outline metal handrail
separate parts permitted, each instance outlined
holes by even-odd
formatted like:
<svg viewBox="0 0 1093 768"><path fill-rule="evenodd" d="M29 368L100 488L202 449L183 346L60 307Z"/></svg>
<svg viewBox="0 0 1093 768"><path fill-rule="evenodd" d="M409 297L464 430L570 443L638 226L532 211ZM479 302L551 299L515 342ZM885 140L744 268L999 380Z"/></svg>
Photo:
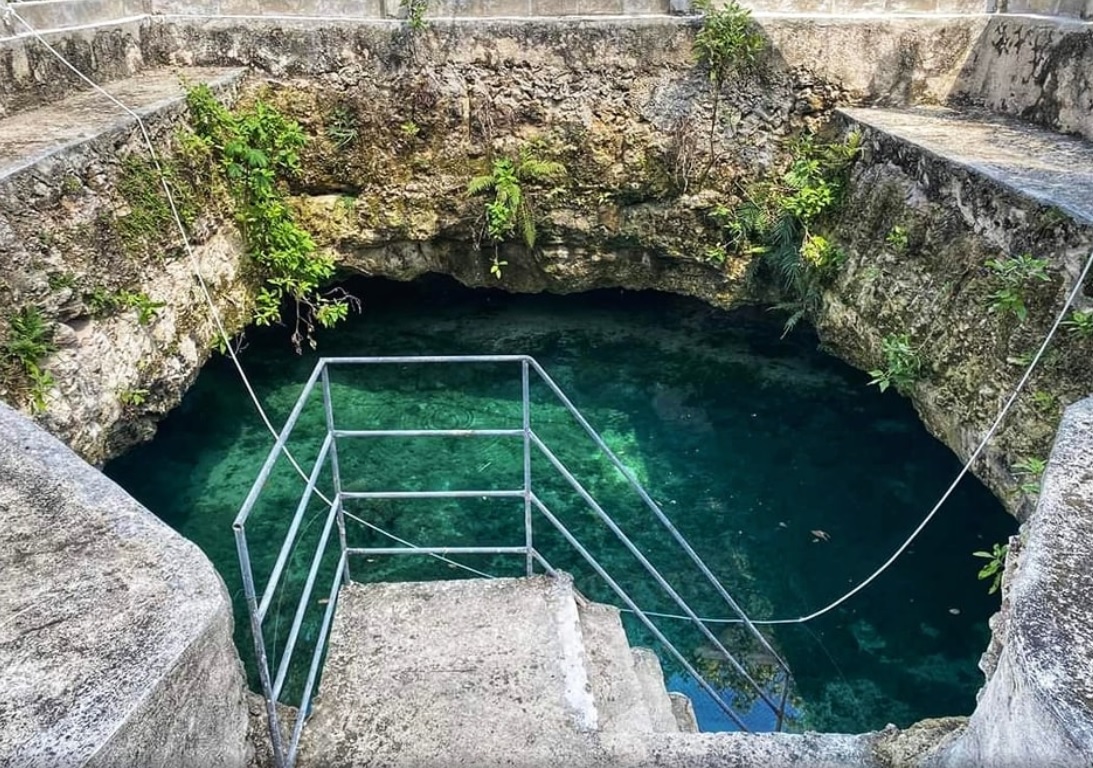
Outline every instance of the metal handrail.
<svg viewBox="0 0 1093 768"><path fill-rule="evenodd" d="M447 555L489 554L525 556L527 574L532 576L536 563L552 576L558 573L534 546L534 512L542 515L733 721L744 731L748 728L726 699L698 673L667 637L532 490L531 448L538 450L700 632L775 713L780 730L791 676L788 666L642 486L537 361L526 355L321 358L314 368L233 524L261 684L264 692L275 761L280 768L293 768L335 609L339 587L350 580L350 556L416 554L447 559ZM620 473L772 659L782 675L781 704L776 703L654 566L531 427L530 370L542 380ZM521 364L521 429L414 429L396 430L338 429L331 396L329 369L334 366L364 364L516 363ZM338 440L436 436L443 437L522 437L524 486L520 489L379 491L343 491L337 448ZM523 546L467 547L347 547L345 516L343 501L361 499L434 499L439 498L523 498L525 537ZM246 523L280 456L286 456L307 483L291 519L286 536L259 601L247 544ZM280 587L291 552L301 535L301 525L312 498L316 495L326 503L325 521L283 651L273 675L262 629L272 600ZM295 723L286 747L276 705L282 694L311 595L335 524L338 532L339 557ZM288 441L316 385L321 382L326 433L310 472L306 474L288 451ZM332 471L334 498L329 499L317 489L318 480L328 463Z"/></svg>

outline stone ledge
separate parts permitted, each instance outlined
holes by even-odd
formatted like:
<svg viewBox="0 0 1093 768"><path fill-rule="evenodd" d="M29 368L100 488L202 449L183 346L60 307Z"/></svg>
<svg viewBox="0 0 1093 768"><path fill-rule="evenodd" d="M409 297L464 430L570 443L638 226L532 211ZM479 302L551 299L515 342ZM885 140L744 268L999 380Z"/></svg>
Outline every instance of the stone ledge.
<svg viewBox="0 0 1093 768"><path fill-rule="evenodd" d="M0 535L0 679L4 679L4 695L0 703L0 764L26 766L220 766L234 768L245 763L247 714L241 664L233 646L231 604L221 580L203 554L144 509L126 493L30 421L0 403L0 477L0 509L4 522Z"/></svg>

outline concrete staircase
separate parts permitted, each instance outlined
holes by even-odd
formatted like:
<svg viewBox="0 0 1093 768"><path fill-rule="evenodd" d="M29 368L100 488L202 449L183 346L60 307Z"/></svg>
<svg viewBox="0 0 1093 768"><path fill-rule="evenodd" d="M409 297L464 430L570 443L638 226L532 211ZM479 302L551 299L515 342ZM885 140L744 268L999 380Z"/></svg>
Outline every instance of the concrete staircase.
<svg viewBox="0 0 1093 768"><path fill-rule="evenodd" d="M471 580L398 584L348 585L340 594L320 691L301 744L299 766L453 766L617 764L645 735L696 733L695 715L686 697L668 695L659 661L653 651L629 646L616 608L583 600L568 578L539 577L527 579Z"/></svg>

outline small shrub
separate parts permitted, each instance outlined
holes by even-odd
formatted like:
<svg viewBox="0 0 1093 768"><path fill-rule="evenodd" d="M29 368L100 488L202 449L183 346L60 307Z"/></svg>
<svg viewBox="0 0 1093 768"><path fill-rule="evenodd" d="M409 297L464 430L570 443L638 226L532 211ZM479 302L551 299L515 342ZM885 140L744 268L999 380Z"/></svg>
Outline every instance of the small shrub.
<svg viewBox="0 0 1093 768"><path fill-rule="evenodd" d="M1001 287L989 296L989 309L993 312L1012 312L1022 322L1027 319L1028 312L1025 302L1025 292L1029 282L1034 280L1044 282L1051 281L1047 271L1047 259L1035 259L1029 253L1003 259L989 259L986 264L994 279Z"/></svg>
<svg viewBox="0 0 1093 768"><path fill-rule="evenodd" d="M414 33L419 33L427 29L429 24L426 14L428 10L429 0L400 0L399 6L405 16L408 28Z"/></svg>
<svg viewBox="0 0 1093 768"><path fill-rule="evenodd" d="M1039 494L1041 489L1040 480L1047 466L1046 460L1035 457L1030 457L1017 462L1013 467L1018 477L1025 479L1019 487L1023 493L1031 495Z"/></svg>
<svg viewBox="0 0 1093 768"><path fill-rule="evenodd" d="M1057 404L1057 399L1052 393L1042 390L1037 390L1032 393L1031 398L1035 409L1042 414L1050 414L1054 412Z"/></svg>
<svg viewBox="0 0 1093 768"><path fill-rule="evenodd" d="M124 389L119 395L119 401L123 406L136 408L144 404L147 400L149 392L147 389L140 388Z"/></svg>
<svg viewBox="0 0 1093 768"><path fill-rule="evenodd" d="M895 225L887 234L885 240L888 245L897 253L902 253L906 251L909 243L909 235L907 229L899 225Z"/></svg>
<svg viewBox="0 0 1093 768"><path fill-rule="evenodd" d="M135 293L127 291L120 291L116 296L117 306L136 310L138 314L138 323L142 326L147 326L157 317L160 309L166 306L165 302L152 301L145 293Z"/></svg>
<svg viewBox="0 0 1093 768"><path fill-rule="evenodd" d="M882 341L882 351L886 367L869 371L869 375L873 377L869 384L878 386L882 393L893 385L900 394L906 394L919 378L921 370L921 361L917 351L911 344L909 333L887 335Z"/></svg>
<svg viewBox="0 0 1093 768"><path fill-rule="evenodd" d="M822 270L842 263L845 259L845 254L828 240L820 235L807 235L800 248L800 257L813 268Z"/></svg>
<svg viewBox="0 0 1093 768"><path fill-rule="evenodd" d="M10 319L10 336L3 348L3 357L18 364L31 382L28 394L32 412L39 412L45 409L48 392L54 385L53 376L41 367L41 360L56 350L52 329L37 307L29 306L23 308Z"/></svg>
<svg viewBox="0 0 1093 768"><path fill-rule="evenodd" d="M990 552L978 551L971 553L976 557L987 559L988 563L982 567L978 573L978 580L984 580L991 579L991 583L987 594L993 594L997 592L1001 584L1006 559L1008 552L1008 544L1002 545L995 543Z"/></svg>
<svg viewBox="0 0 1093 768"><path fill-rule="evenodd" d="M336 150L344 150L358 142L359 134L356 117L346 105L337 105L331 111L327 119L325 130L326 136Z"/></svg>
<svg viewBox="0 0 1093 768"><path fill-rule="evenodd" d="M1093 309L1078 310L1076 309L1071 312L1069 317L1062 322L1062 326L1066 328L1069 335L1083 339L1088 339L1093 338Z"/></svg>
<svg viewBox="0 0 1093 768"><path fill-rule="evenodd" d="M188 90L186 99L196 140L206 147L220 167L237 202L236 218L241 226L249 253L265 274L265 282L257 297L254 321L261 326L281 322L282 306L291 302L296 311L292 342L299 353L304 340L314 349L314 326L329 327L348 316L349 305L358 301L339 290L323 292L323 286L334 277L335 265L333 255L318 250L310 234L299 225L282 189L286 180L300 172L300 152L307 139L299 125L260 100L244 112L234 113L219 103L206 85Z"/></svg>

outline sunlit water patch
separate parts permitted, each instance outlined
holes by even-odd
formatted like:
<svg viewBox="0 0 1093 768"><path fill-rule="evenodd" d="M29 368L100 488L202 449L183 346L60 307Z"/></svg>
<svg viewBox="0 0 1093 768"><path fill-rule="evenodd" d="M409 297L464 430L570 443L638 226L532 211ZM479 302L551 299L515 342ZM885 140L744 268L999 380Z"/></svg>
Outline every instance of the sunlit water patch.
<svg viewBox="0 0 1093 768"><path fill-rule="evenodd" d="M662 295L601 292L571 296L518 296L462 289L445 280L406 285L366 280L351 287L364 301L364 314L319 339L323 355L530 354L539 360L754 619L794 618L825 605L865 578L903 541L959 470L957 459L923 430L906 399L868 387L866 376L818 350L815 336L800 330L782 340L779 318L759 310L722 313L697 302ZM975 665L988 640L986 621L998 602L975 577L980 564L970 554L1006 537L1015 525L981 484L968 479L903 558L865 591L814 622L767 627L767 634L793 670L793 728L855 732L970 711L982 677ZM220 359L207 366L178 409L165 420L156 439L108 465L107 474L204 550L222 572L236 602L238 639L245 658L251 657L231 523L271 445L230 365ZM336 369L331 380L339 425L359 429L518 428L521 416L519 368L477 365ZM521 488L524 462L518 438L361 440L339 445L344 490ZM539 383L532 390L534 428L701 614L724 619L728 611L663 534L633 491L548 390ZM433 546L522 545L523 502L471 499L458 501L360 501L349 506L353 514L406 541ZM536 489L646 611L678 613L550 466L537 457L532 469ZM282 333L251 332L242 359L276 424L284 422L317 355L294 356ZM303 485L281 461L248 529L261 589ZM279 652L319 533L322 505L316 500L305 519L302 541L288 563L288 587L274 600L266 646ZM470 574L428 558L374 558L353 564L356 579L456 578ZM564 542L540 520L535 541L553 563L573 572L586 595L619 604ZM665 629L693 663L728 687L739 687L709 642L670 618ZM759 679L769 670L769 654L748 643L736 626L718 630ZM672 687L693 693L704 728L730 726L665 656ZM524 563L515 557L485 556L461 560L492 575L518 575ZM392 542L350 521L350 545L390 546ZM319 443L303 430L293 450L306 468L314 460ZM300 645L313 643L323 595L315 593ZM645 629L626 617L634 643L652 642ZM322 408L308 407L301 425L322 426ZM748 725L770 728L773 721L755 706ZM324 473L319 488L329 493L333 481Z"/></svg>

